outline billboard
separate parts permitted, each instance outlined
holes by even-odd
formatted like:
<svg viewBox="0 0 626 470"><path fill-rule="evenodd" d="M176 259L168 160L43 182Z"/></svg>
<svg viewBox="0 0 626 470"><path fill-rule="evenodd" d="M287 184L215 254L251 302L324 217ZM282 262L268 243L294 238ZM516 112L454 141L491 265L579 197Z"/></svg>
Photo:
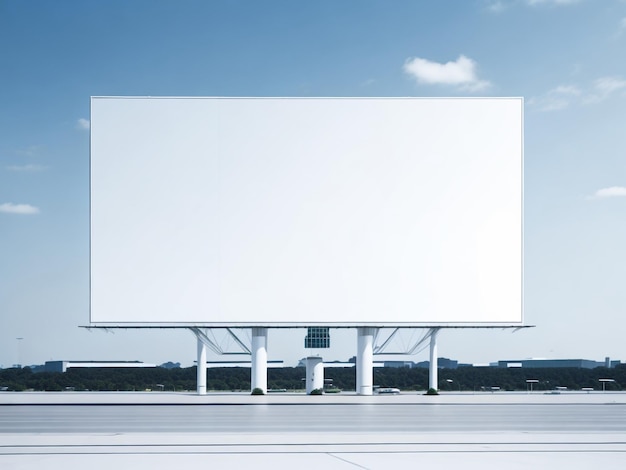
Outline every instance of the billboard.
<svg viewBox="0 0 626 470"><path fill-rule="evenodd" d="M521 98L281 98L93 97L91 101L90 182L90 321L92 325L343 326L521 325L522 321L523 102Z"/></svg>

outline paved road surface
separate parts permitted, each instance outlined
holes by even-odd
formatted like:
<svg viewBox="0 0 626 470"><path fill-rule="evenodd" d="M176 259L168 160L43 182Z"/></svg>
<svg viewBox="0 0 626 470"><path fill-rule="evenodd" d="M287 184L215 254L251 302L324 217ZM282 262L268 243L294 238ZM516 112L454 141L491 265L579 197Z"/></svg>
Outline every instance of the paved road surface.
<svg viewBox="0 0 626 470"><path fill-rule="evenodd" d="M626 402L606 400L573 403L557 398L551 401L507 403L505 399L492 403L468 399L449 402L419 402L390 398L376 402L360 402L357 396L353 401L326 403L297 400L286 403L256 403L151 404L119 405L112 404L0 405L0 469L45 469L87 467L91 470L118 468L183 468L189 465L204 465L214 468L272 468L377 469L429 467L470 469L496 467L511 469L546 468L591 469L624 469L626 460Z"/></svg>
<svg viewBox="0 0 626 470"><path fill-rule="evenodd" d="M626 433L626 404L556 404L548 405L514 404L475 405L467 404L444 404L434 405L385 403L364 405L354 404L340 405L309 404L223 405L57 405L0 407L0 433L191 433L221 434L242 432L255 433L328 433L340 435L347 433L365 433L375 435L385 433L484 433L498 432L541 433Z"/></svg>

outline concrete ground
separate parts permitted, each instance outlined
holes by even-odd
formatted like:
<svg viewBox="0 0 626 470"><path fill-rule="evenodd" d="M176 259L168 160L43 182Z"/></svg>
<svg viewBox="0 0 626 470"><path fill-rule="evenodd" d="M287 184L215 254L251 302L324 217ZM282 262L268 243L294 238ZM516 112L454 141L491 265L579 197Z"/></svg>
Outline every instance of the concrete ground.
<svg viewBox="0 0 626 470"><path fill-rule="evenodd" d="M201 396L179 393L117 393L113 392L15 393L1 392L0 397L0 469L60 469L87 467L91 470L117 468L183 468L189 465L204 465L214 468L266 468L383 469L428 466L465 469L499 467L510 469L549 468L581 469L586 468L623 469L626 455L626 394L594 392L544 393L460 393L428 397L414 393L383 396L362 397L351 394L308 396L301 394L277 394L262 396L226 393Z"/></svg>

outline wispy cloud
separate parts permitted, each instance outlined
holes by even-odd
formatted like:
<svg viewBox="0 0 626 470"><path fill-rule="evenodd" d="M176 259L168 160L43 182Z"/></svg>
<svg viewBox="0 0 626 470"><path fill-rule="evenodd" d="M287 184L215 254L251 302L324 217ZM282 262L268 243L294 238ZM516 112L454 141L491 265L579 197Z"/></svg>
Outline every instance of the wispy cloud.
<svg viewBox="0 0 626 470"><path fill-rule="evenodd" d="M499 13L505 10L507 5L501 0L494 0L488 2L486 7L488 11L490 11L495 13Z"/></svg>
<svg viewBox="0 0 626 470"><path fill-rule="evenodd" d="M541 96L530 98L527 103L531 106L535 106L542 111L553 111L563 109L569 106L572 100L580 96L582 92L579 88L573 85L559 85Z"/></svg>
<svg viewBox="0 0 626 470"><path fill-rule="evenodd" d="M39 208L28 204L20 204L6 203L2 203L0 206L0 213L28 215L36 214L40 212Z"/></svg>
<svg viewBox="0 0 626 470"><path fill-rule="evenodd" d="M594 81L591 93L585 98L585 102L592 103L603 101L610 97L611 95L620 90L626 89L626 81L618 77L602 77Z"/></svg>
<svg viewBox="0 0 626 470"><path fill-rule="evenodd" d="M42 165L34 164L29 164L25 165L10 165L5 168L10 171L25 172L36 172L46 170L44 169L48 168Z"/></svg>
<svg viewBox="0 0 626 470"><path fill-rule="evenodd" d="M577 3L578 3L582 0L526 0L526 3L531 6L543 4L548 5L569 5Z"/></svg>
<svg viewBox="0 0 626 470"><path fill-rule="evenodd" d="M90 121L87 119L81 118L77 120L76 125L77 129L84 130L89 130L90 128Z"/></svg>
<svg viewBox="0 0 626 470"><path fill-rule="evenodd" d="M514 7L520 5L524 7L554 6L555 7L572 5L579 3L584 0L484 0L488 11L495 13L499 13L511 7Z"/></svg>
<svg viewBox="0 0 626 470"><path fill-rule="evenodd" d="M626 92L626 81L620 77L614 77L609 76L596 79L589 86L584 88L574 85L560 85L550 90L544 94L530 98L527 102L528 106L533 106L540 111L554 111L564 109L571 105L580 103L587 104L592 104L599 103L622 91Z"/></svg>
<svg viewBox="0 0 626 470"><path fill-rule="evenodd" d="M620 186L615 186L599 189L589 198L594 199L600 199L616 197L626 197L626 187Z"/></svg>
<svg viewBox="0 0 626 470"><path fill-rule="evenodd" d="M423 58L410 58L405 61L403 68L404 72L416 80L419 84L436 85L449 85L465 91L474 92L482 90L490 86L490 82L484 80L480 80L477 75L477 66L475 61L461 54L457 60L444 63L433 62Z"/></svg>

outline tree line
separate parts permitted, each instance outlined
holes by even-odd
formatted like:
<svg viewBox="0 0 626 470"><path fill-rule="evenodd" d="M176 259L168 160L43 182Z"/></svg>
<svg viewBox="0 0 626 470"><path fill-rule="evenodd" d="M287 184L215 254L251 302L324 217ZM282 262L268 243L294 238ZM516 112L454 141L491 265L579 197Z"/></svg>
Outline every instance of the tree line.
<svg viewBox="0 0 626 470"><path fill-rule="evenodd" d="M0 369L0 389L18 391L30 390L41 391L85 390L98 391L141 391L145 390L182 391L196 389L196 368L71 368L64 372L33 372L29 367ZM514 391L527 390L529 386L528 380L533 381L533 390L554 390L562 386L574 391L585 388L602 389L601 379L611 379L615 382L603 382L607 390L622 390L626 385L626 364L609 369L602 367L592 369L570 368L507 368L485 367L460 367L456 369L439 369L439 390L444 391L479 391L496 389ZM383 387L393 387L408 391L426 391L429 385L428 368L391 368L374 368L374 384ZM210 368L207 372L207 389L218 391L250 391L250 368ZM304 390L305 367L268 369L268 389ZM353 391L356 386L356 371L354 367L325 369L325 379L332 379L332 385L340 390Z"/></svg>

